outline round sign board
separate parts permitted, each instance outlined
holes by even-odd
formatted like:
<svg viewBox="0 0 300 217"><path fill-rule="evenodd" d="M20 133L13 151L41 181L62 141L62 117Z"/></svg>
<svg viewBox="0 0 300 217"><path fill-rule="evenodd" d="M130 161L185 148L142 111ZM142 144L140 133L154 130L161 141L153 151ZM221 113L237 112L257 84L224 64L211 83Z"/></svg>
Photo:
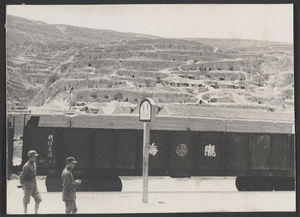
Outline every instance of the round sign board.
<svg viewBox="0 0 300 217"><path fill-rule="evenodd" d="M150 121L151 119L151 105L149 101L145 101L141 104L140 109L140 120L145 121Z"/></svg>
<svg viewBox="0 0 300 217"><path fill-rule="evenodd" d="M182 157L186 155L188 153L188 149L187 145L183 144L179 144L176 148L176 152L178 156Z"/></svg>
<svg viewBox="0 0 300 217"><path fill-rule="evenodd" d="M151 120L155 119L155 108L154 108L156 105L153 99L149 98L148 98L146 99L145 99L141 102L140 107L139 113L140 117L140 121L153 121Z"/></svg>

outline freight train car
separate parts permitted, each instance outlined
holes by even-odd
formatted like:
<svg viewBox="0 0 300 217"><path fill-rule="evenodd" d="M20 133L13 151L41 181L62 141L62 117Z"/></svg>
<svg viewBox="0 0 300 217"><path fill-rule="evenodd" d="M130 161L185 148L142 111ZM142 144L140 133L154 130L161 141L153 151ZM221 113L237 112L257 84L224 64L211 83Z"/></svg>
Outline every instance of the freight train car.
<svg viewBox="0 0 300 217"><path fill-rule="evenodd" d="M276 120L268 120L266 113L256 120L214 118L158 116L154 122L150 124L150 144L155 143L159 152L154 156L150 155L149 164L149 176L189 177L194 176L235 176L237 190L294 190L295 175L295 161L293 121ZM122 191L122 183L118 176L142 176L143 125L137 116L131 115L100 115L86 114L84 115L27 115L23 136L23 165L27 160L27 152L33 148L40 154L37 161L38 175L47 175L46 183L48 191L61 191L60 175L65 165L65 159L72 155L79 162L74 171L75 177L83 179L82 190Z"/></svg>

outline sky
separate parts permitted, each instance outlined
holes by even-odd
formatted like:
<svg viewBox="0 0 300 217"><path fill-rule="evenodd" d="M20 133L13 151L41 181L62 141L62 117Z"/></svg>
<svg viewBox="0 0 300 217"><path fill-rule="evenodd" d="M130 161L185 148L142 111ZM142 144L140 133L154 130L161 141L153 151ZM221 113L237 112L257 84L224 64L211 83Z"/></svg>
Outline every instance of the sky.
<svg viewBox="0 0 300 217"><path fill-rule="evenodd" d="M106 29L124 32L131 32L170 38L232 38L277 41L293 43L293 4L253 4L249 5L245 4L233 4L229 5L223 4L199 4L163 5L148 4L144 5L7 5L7 14L45 22L51 24L63 24L79 26L98 29Z"/></svg>

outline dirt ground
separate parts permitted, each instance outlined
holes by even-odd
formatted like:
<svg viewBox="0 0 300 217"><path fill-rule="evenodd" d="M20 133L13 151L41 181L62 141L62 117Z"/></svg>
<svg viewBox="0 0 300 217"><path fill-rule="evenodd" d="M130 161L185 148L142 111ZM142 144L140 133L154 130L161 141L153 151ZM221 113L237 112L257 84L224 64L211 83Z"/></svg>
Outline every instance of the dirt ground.
<svg viewBox="0 0 300 217"><path fill-rule="evenodd" d="M267 192L238 192L235 186L235 177L203 177L181 178L159 177L149 177L148 184L148 203L143 203L142 198L143 181L141 177L121 177L123 188L122 192L77 192L77 199L78 213L92 213L96 214L119 213L180 213L195 212L199 213L206 212L250 212L254 211L258 212L263 211L295 211L295 191ZM61 192L46 192L45 177L38 177L37 180L39 190L43 199L40 208L40 214L60 214L64 213L65 207L62 197ZM19 181L18 179L7 181L7 214L22 214L22 200L23 194L22 189L17 188ZM34 202L32 198L28 208L28 214L34 213Z"/></svg>

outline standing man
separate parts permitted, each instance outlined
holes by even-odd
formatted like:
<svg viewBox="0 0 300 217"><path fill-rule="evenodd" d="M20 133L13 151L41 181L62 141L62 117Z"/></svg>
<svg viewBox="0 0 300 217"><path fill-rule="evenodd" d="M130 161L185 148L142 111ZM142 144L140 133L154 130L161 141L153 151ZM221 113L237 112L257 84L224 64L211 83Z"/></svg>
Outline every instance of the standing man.
<svg viewBox="0 0 300 217"><path fill-rule="evenodd" d="M31 195L35 200L35 214L39 214L38 213L39 206L42 199L39 192L37 188L36 177L36 160L38 155L36 151L32 150L28 152L28 154L29 160L24 164L20 177L20 182L22 186L24 194L23 203L24 213L27 214L27 205L29 204Z"/></svg>
<svg viewBox="0 0 300 217"><path fill-rule="evenodd" d="M74 157L68 157L66 160L67 165L66 166L62 173L61 178L62 176L62 183L63 187L62 198L65 203L66 207L66 211L65 209L66 214L71 214L69 213L76 214L77 210L76 201L76 194L75 190L77 186L81 184L81 179L75 180L74 179L72 171L75 166L77 163L77 162Z"/></svg>

